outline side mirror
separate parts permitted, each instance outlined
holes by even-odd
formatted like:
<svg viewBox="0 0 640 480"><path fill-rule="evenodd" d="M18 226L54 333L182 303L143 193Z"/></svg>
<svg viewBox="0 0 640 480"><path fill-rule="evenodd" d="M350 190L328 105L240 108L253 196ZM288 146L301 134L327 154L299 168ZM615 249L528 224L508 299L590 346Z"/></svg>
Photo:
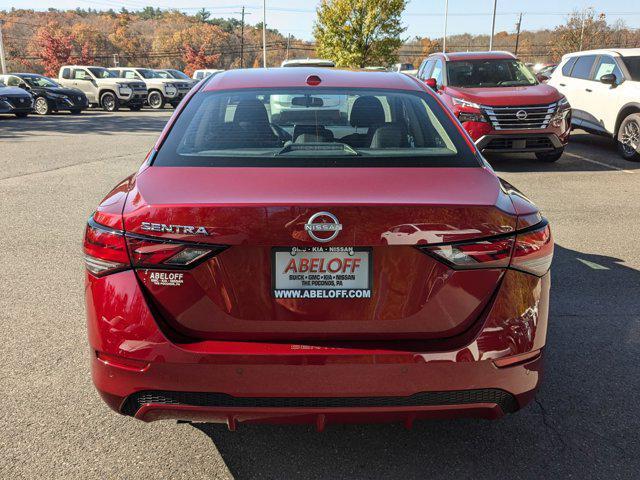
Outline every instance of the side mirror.
<svg viewBox="0 0 640 480"><path fill-rule="evenodd" d="M429 78L425 80L425 82L426 84L435 91L437 91L437 80L434 78Z"/></svg>
<svg viewBox="0 0 640 480"><path fill-rule="evenodd" d="M603 75L600 78L600 82L608 85L615 86L617 82L617 78L615 74L611 73Z"/></svg>
<svg viewBox="0 0 640 480"><path fill-rule="evenodd" d="M539 74L536 76L538 81L541 83L548 81L550 78L550 76L543 74Z"/></svg>

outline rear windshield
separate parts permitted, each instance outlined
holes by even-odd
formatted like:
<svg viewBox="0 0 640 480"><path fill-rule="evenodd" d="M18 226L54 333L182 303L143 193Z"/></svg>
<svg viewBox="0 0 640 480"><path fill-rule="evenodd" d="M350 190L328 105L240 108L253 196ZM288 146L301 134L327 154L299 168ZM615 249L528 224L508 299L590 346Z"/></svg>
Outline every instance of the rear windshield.
<svg viewBox="0 0 640 480"><path fill-rule="evenodd" d="M479 162L452 121L435 100L425 93L384 90L297 88L207 92L196 95L177 120L157 155L154 164L168 166L404 166L479 166Z"/></svg>
<svg viewBox="0 0 640 480"><path fill-rule="evenodd" d="M493 59L489 60L479 60L447 62L447 67L448 85L458 87L474 88L523 86L534 85L538 83L535 77L524 64L517 60L513 59Z"/></svg>

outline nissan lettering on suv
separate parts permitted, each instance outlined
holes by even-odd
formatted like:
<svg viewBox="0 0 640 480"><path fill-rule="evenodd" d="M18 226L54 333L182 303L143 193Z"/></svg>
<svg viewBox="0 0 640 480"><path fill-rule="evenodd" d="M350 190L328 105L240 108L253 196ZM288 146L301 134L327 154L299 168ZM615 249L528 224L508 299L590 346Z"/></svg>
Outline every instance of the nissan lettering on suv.
<svg viewBox="0 0 640 480"><path fill-rule="evenodd" d="M571 110L566 98L553 87L539 82L526 66L513 55L507 52L473 52L469 53L436 53L424 60L419 69L417 76L435 90L454 113L482 152L489 153L534 153L537 159L548 162L554 162L560 158L567 143L571 127Z"/></svg>
<svg viewBox="0 0 640 480"><path fill-rule="evenodd" d="M533 397L541 379L546 335L553 242L548 224L534 204L493 172L455 118L423 82L400 73L301 68L230 70L205 79L183 100L139 170L114 188L89 218L84 239L86 301L93 381L104 401L117 412L142 420L183 419L226 423L232 431L241 422L312 423L321 431L327 423L397 421L409 426L417 419L465 416L496 418L524 407ZM395 235L401 226L410 226L412 234Z"/></svg>

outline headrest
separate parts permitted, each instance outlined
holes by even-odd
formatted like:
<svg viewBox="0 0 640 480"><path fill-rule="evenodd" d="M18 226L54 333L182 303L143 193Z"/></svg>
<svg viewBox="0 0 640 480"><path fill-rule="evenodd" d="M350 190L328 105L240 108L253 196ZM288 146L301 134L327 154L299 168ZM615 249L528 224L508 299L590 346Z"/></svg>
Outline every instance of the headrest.
<svg viewBox="0 0 640 480"><path fill-rule="evenodd" d="M373 96L361 96L356 99L351 109L350 116L350 124L354 127L370 127L374 125L380 124L385 122L385 116L383 107L379 99Z"/></svg>
<svg viewBox="0 0 640 480"><path fill-rule="evenodd" d="M406 128L403 124L397 123L388 123L376 129L372 137L370 148L374 149L395 148L404 148L408 147L407 132Z"/></svg>
<svg viewBox="0 0 640 480"><path fill-rule="evenodd" d="M256 99L247 99L239 101L234 113L234 123L247 123L255 125L262 124L269 124L269 120L266 108L262 102Z"/></svg>

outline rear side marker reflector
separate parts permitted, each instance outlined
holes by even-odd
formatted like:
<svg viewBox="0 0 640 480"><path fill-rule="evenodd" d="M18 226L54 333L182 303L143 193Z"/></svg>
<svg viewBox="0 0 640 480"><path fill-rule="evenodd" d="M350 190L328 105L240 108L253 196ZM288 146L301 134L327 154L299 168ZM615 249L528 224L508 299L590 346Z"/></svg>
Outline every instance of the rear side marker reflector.
<svg viewBox="0 0 640 480"><path fill-rule="evenodd" d="M147 362L139 360L126 358L101 352L96 352L96 355L99 360L108 365L122 369L132 371L143 372L151 365Z"/></svg>
<svg viewBox="0 0 640 480"><path fill-rule="evenodd" d="M138 268L161 269L166 270L191 268L226 249L227 246L194 244L171 240L128 234L99 224L91 217L86 228L83 248L85 255L85 264L88 271L96 276L100 276L131 268Z"/></svg>
<svg viewBox="0 0 640 480"><path fill-rule="evenodd" d="M494 360L495 367L502 368L517 365L537 358L540 354L540 350L537 350L523 354L506 357Z"/></svg>
<svg viewBox="0 0 640 480"><path fill-rule="evenodd" d="M538 224L513 234L502 235L475 241L455 242L445 244L422 246L417 247L423 252L441 261L454 269L463 270L489 268L510 268L542 277L549 270L553 256L553 243L550 230L547 222L544 220Z"/></svg>

